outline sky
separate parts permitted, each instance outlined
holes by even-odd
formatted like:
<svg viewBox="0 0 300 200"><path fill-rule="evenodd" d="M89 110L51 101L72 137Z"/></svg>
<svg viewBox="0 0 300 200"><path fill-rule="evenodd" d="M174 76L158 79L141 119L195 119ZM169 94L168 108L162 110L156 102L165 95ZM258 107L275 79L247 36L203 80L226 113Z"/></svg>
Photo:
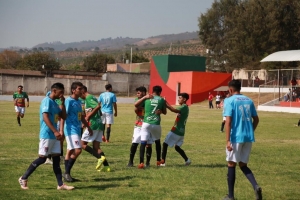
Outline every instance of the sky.
<svg viewBox="0 0 300 200"><path fill-rule="evenodd" d="M85 40L99 40L103 38L129 37L134 38L147 38L153 36L164 34L173 34L187 32L198 31L198 18L210 8L214 0L113 0L0 0L0 48L16 47L29 48L41 43L59 41L63 43L78 42Z"/></svg>

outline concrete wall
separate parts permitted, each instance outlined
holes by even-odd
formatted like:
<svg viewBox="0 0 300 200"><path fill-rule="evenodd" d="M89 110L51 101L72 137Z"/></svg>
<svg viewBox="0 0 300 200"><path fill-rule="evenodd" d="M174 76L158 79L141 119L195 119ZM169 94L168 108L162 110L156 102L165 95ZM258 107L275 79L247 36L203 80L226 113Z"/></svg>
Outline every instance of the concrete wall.
<svg viewBox="0 0 300 200"><path fill-rule="evenodd" d="M105 85L109 83L112 84L114 92L133 95L136 88L143 85L148 89L150 78L150 74L126 73L106 73L106 80L89 80L87 79L81 80L70 78L61 78L30 76L16 75L0 74L0 94L12 94L17 90L17 85L23 85L24 89L28 94L35 95L45 95L50 89L52 84L57 82L61 82L65 87L65 94L70 94L70 89L72 82L77 81L81 82L88 87L88 91L92 94L96 95L101 93L105 91Z"/></svg>

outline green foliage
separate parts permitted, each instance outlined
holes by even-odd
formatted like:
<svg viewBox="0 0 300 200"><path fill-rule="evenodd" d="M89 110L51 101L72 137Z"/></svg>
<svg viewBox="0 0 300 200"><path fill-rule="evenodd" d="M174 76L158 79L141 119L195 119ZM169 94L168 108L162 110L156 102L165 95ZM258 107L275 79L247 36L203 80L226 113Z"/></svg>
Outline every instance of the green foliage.
<svg viewBox="0 0 300 200"><path fill-rule="evenodd" d="M18 68L21 69L38 70L56 70L60 68L60 63L57 61L47 53L36 52L31 54L25 55L21 62L19 63ZM42 67L44 64L44 69Z"/></svg>
<svg viewBox="0 0 300 200"><path fill-rule="evenodd" d="M132 63L136 63L149 62L149 59L143 56L142 54L141 54L136 53L132 54ZM130 59L130 54L127 52L126 51L124 59L127 60L129 60L130 62L131 57Z"/></svg>
<svg viewBox="0 0 300 200"><path fill-rule="evenodd" d="M106 72L106 66L107 64L111 64L115 63L115 59L112 56L104 54L94 54L90 56L89 56L84 59L83 68L87 71L105 72Z"/></svg>
<svg viewBox="0 0 300 200"><path fill-rule="evenodd" d="M17 68L17 66L21 60L21 56L16 52L14 51L6 50L0 53L0 69L13 69Z"/></svg>
<svg viewBox="0 0 300 200"><path fill-rule="evenodd" d="M199 17L199 36L203 43L210 51L208 55L213 62L209 61L208 66L211 69L218 68L222 70L231 71L236 68L258 69L266 65L260 65L260 61L264 56L280 50L294 50L300 48L300 42L299 38L300 28L299 23L300 17L300 5L298 1L291 1L287 0L275 1L249 0L218 0L213 3L211 8L204 14ZM290 67L295 67L296 63L290 63Z"/></svg>

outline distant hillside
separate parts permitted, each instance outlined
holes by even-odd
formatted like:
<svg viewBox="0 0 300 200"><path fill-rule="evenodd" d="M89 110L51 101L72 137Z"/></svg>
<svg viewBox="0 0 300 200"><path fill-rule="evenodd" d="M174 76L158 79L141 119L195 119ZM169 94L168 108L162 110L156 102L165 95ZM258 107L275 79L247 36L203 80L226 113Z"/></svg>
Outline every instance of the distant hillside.
<svg viewBox="0 0 300 200"><path fill-rule="evenodd" d="M32 48L40 48L38 47L47 48L52 48L56 51L63 51L69 48L76 48L79 50L92 50L99 47L99 50L114 50L119 49L130 46L141 47L148 47L152 45L164 44L174 42L180 43L182 41L198 39L198 32L184 32L186 33L172 34L162 35L150 37L145 39L140 38L118 37L113 39L111 38L102 39L97 41L91 41L93 40L86 41L67 43L55 42L38 44Z"/></svg>

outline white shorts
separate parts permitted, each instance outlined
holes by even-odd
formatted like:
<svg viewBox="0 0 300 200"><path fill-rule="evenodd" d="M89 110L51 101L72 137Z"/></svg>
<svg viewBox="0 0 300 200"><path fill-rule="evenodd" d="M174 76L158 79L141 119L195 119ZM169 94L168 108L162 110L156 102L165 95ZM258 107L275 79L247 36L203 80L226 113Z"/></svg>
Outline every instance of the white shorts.
<svg viewBox="0 0 300 200"><path fill-rule="evenodd" d="M102 142L102 138L103 132L102 130L93 130L93 135L91 136L90 137L89 132L87 128L86 128L83 133L82 136L81 140L87 142L91 142L95 141Z"/></svg>
<svg viewBox="0 0 300 200"><path fill-rule="evenodd" d="M226 159L227 161L231 161L237 163L239 162L248 163L252 146L252 144L251 142L248 142L244 143L233 143L232 146L233 150L232 151L228 151L226 147Z"/></svg>
<svg viewBox="0 0 300 200"><path fill-rule="evenodd" d="M68 150L79 149L81 148L81 143L80 136L77 134L73 134L75 135L70 135L65 137L67 144L67 148Z"/></svg>
<svg viewBox="0 0 300 200"><path fill-rule="evenodd" d="M167 146L173 147L174 145L181 146L183 144L184 140L184 136L180 136L176 134L171 131L167 134L167 135L164 142L167 144L169 145Z"/></svg>
<svg viewBox="0 0 300 200"><path fill-rule="evenodd" d="M25 107L21 107L15 106L15 111L18 113L24 114L25 112Z"/></svg>
<svg viewBox="0 0 300 200"><path fill-rule="evenodd" d="M48 156L50 154L60 154L61 152L61 150L60 141L55 139L40 139L39 146L39 152L38 150L39 155Z"/></svg>
<svg viewBox="0 0 300 200"><path fill-rule="evenodd" d="M223 117L223 121L226 121L226 117Z"/></svg>
<svg viewBox="0 0 300 200"><path fill-rule="evenodd" d="M136 126L135 125L132 139L132 143L141 143L141 127Z"/></svg>
<svg viewBox="0 0 300 200"><path fill-rule="evenodd" d="M107 113L102 113L101 119L103 124L113 124L114 122L114 118L113 114Z"/></svg>
<svg viewBox="0 0 300 200"><path fill-rule="evenodd" d="M155 140L157 140L161 138L161 127L160 125L156 125L150 124L144 122L141 129L141 141L147 141L148 144L152 144Z"/></svg>

